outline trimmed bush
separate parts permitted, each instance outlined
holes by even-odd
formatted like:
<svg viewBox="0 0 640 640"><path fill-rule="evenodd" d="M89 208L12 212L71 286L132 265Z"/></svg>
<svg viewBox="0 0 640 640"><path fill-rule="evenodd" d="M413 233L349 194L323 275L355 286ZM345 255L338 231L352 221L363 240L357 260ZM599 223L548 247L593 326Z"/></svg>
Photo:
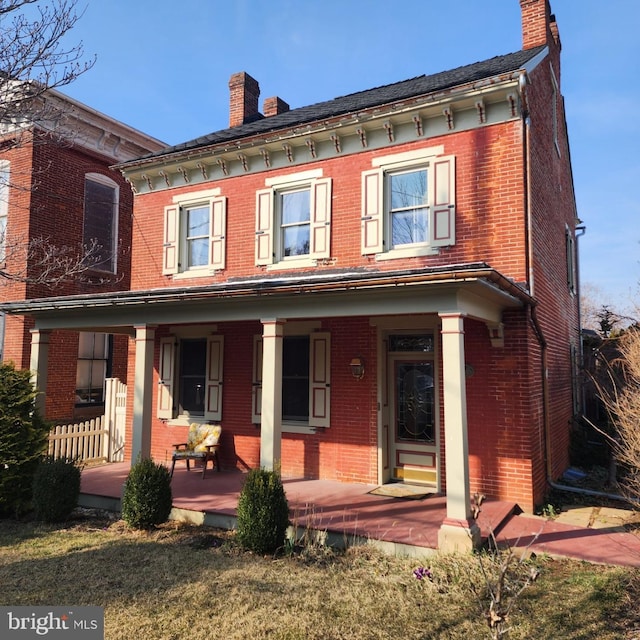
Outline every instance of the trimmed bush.
<svg viewBox="0 0 640 640"><path fill-rule="evenodd" d="M32 489L35 472L47 448L50 427L40 416L35 409L36 392L31 382L31 373L26 370L17 370L12 363L1 363L0 368L0 516L21 516L31 508Z"/></svg>
<svg viewBox="0 0 640 640"><path fill-rule="evenodd" d="M240 495L237 510L237 539L244 548L259 553L272 553L284 545L286 532L289 522L289 507L279 473L262 469L253 469L249 471Z"/></svg>
<svg viewBox="0 0 640 640"><path fill-rule="evenodd" d="M138 460L132 467L124 484L122 500L122 517L129 526L138 529L149 529L168 521L172 506L172 500L171 479L169 471L164 465L155 463L150 459L144 458Z"/></svg>
<svg viewBox="0 0 640 640"><path fill-rule="evenodd" d="M81 479L81 471L74 461L66 458L57 458L45 457L36 469L33 482L33 494L32 505L37 519L47 522L60 522L66 520L78 504Z"/></svg>

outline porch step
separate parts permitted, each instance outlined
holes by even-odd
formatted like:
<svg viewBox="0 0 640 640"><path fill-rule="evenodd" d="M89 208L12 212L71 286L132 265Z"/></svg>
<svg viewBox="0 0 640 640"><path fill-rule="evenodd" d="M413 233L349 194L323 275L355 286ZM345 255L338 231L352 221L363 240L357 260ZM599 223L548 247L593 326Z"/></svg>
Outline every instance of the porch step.
<svg viewBox="0 0 640 640"><path fill-rule="evenodd" d="M480 512L476 520L481 531L482 541L484 543L492 536L497 536L501 529L509 522L511 518L522 512L519 506L514 502L498 501L500 502L487 501L482 504Z"/></svg>

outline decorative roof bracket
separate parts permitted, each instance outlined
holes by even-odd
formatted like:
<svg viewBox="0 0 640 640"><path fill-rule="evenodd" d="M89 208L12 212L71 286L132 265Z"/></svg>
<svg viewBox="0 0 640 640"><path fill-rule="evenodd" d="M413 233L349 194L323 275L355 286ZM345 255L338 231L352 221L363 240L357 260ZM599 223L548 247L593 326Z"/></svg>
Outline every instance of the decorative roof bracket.
<svg viewBox="0 0 640 640"><path fill-rule="evenodd" d="M494 348L504 348L504 324L500 322L501 323L491 323L487 322L487 327L489 331L489 336L491 344Z"/></svg>

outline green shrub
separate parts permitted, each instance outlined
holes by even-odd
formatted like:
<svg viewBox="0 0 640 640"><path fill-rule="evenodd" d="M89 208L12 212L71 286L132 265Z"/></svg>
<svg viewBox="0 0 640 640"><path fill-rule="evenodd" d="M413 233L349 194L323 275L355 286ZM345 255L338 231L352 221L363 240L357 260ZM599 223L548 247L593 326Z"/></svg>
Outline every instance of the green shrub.
<svg viewBox="0 0 640 640"><path fill-rule="evenodd" d="M33 492L32 505L37 519L47 522L60 522L66 520L78 504L81 479L81 471L74 461L66 458L59 458L45 457L36 469L33 482Z"/></svg>
<svg viewBox="0 0 640 640"><path fill-rule="evenodd" d="M155 463L150 459L144 458L139 460L132 466L124 484L122 500L122 517L129 526L139 529L148 529L163 523L168 520L172 506L171 478L168 470L164 465Z"/></svg>
<svg viewBox="0 0 640 640"><path fill-rule="evenodd" d="M260 469L253 469L248 473L239 498L237 513L237 539L244 548L259 553L272 553L284 545L286 531L289 524L289 509L288 504L280 476L277 472Z"/></svg>
<svg viewBox="0 0 640 640"><path fill-rule="evenodd" d="M35 408L36 393L31 382L31 373L26 370L16 370L12 363L1 363L0 368L0 516L20 516L31 508L32 487L34 476L39 463L46 450L50 427L39 415Z"/></svg>

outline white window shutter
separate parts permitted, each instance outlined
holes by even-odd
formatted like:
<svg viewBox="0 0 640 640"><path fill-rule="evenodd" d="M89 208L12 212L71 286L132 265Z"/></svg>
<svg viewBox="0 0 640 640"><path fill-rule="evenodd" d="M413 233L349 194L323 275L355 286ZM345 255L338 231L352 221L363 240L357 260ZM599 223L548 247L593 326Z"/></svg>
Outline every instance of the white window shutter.
<svg viewBox="0 0 640 640"><path fill-rule="evenodd" d="M429 226L430 244L435 247L451 245L455 244L455 156L444 156L434 159L429 168L429 183L430 215Z"/></svg>
<svg viewBox="0 0 640 640"><path fill-rule="evenodd" d="M176 205L166 206L164 212L164 227L163 250L163 274L174 274L178 272L179 264L178 266L179 257L178 253L179 237L179 207Z"/></svg>
<svg viewBox="0 0 640 640"><path fill-rule="evenodd" d="M226 197L219 197L211 200L210 248L209 263L213 269L224 269L226 262L226 210L227 206Z"/></svg>
<svg viewBox="0 0 640 640"><path fill-rule="evenodd" d="M311 227L310 232L311 240L310 257L319 259L330 257L331 221L332 197L332 184L330 178L315 180L311 186L311 206L310 217Z"/></svg>
<svg viewBox="0 0 640 640"><path fill-rule="evenodd" d="M330 427L330 334L326 332L310 333L310 368L309 391L309 426L316 427Z"/></svg>
<svg viewBox="0 0 640 640"><path fill-rule="evenodd" d="M174 412L173 391L175 378L176 360L176 351L175 338L162 338L160 342L159 377L157 409L157 417L163 419L170 419L174 417Z"/></svg>
<svg viewBox="0 0 640 640"><path fill-rule="evenodd" d="M381 169L362 172L361 251L363 255L379 253L383 251L383 233L384 211L383 184L384 175Z"/></svg>
<svg viewBox="0 0 640 640"><path fill-rule="evenodd" d="M207 369L206 382L206 400L204 416L207 421L221 421L222 417L223 364L223 353L224 337L220 335L214 335L207 338L207 356L206 365Z"/></svg>
<svg viewBox="0 0 640 640"><path fill-rule="evenodd" d="M252 421L255 425L261 423L262 384L263 341L261 335L254 335L253 354L252 379Z"/></svg>
<svg viewBox="0 0 640 640"><path fill-rule="evenodd" d="M255 247L255 257L256 265L265 265L272 264L274 260L273 253L274 213L274 194L272 189L264 189L256 192L256 214Z"/></svg>

